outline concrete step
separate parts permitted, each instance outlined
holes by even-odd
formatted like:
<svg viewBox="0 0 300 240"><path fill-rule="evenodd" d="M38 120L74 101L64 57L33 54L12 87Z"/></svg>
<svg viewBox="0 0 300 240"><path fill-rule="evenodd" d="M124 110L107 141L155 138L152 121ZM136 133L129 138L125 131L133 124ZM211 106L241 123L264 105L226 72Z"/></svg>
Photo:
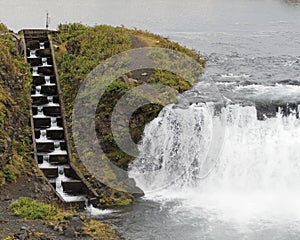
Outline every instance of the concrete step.
<svg viewBox="0 0 300 240"><path fill-rule="evenodd" d="M65 165L69 163L69 161L67 153L66 154L60 153L62 154L51 154L51 153L48 155L49 159L49 163L53 165ZM41 154L37 154L38 163L41 164L43 164L45 160L44 159L44 155L49 153L39 153Z"/></svg>
<svg viewBox="0 0 300 240"><path fill-rule="evenodd" d="M49 162L54 165L64 165L69 163L68 155L66 154L52 154L54 155L49 155Z"/></svg>
<svg viewBox="0 0 300 240"><path fill-rule="evenodd" d="M51 52L51 50L49 49L37 49L36 51L36 55L38 58L45 57L50 57L48 58L52 57ZM34 50L32 49L27 48L26 53L27 57L30 57L30 50Z"/></svg>
<svg viewBox="0 0 300 240"><path fill-rule="evenodd" d="M64 140L64 130L62 129L46 129L46 135L47 139L52 140ZM34 132L35 130L35 135L36 139L39 139L41 134L40 129L35 129ZM44 128L43 130L45 130Z"/></svg>
<svg viewBox="0 0 300 240"><path fill-rule="evenodd" d="M39 130L47 128L50 128L51 126L51 118L49 117L45 117L43 118L35 118L33 119L34 123L35 130ZM56 117L57 125L58 127L62 127L62 118L60 117Z"/></svg>
<svg viewBox="0 0 300 240"><path fill-rule="evenodd" d="M36 55L39 57L52 57L51 50L49 49L39 49L37 50L36 51Z"/></svg>
<svg viewBox="0 0 300 240"><path fill-rule="evenodd" d="M40 96L44 96L44 97L57 95L58 94L57 87L56 85L43 85L39 86L33 86L33 87L31 91L31 97ZM37 89L39 89L39 93L37 93Z"/></svg>
<svg viewBox="0 0 300 240"><path fill-rule="evenodd" d="M60 142L60 146L61 150L66 151L67 151L67 146L66 142Z"/></svg>
<svg viewBox="0 0 300 240"><path fill-rule="evenodd" d="M43 58L29 58L28 61L31 65L32 66L43 66L44 63ZM48 65L53 65L53 62L52 58L48 57L47 59L46 57L46 61Z"/></svg>
<svg viewBox="0 0 300 240"><path fill-rule="evenodd" d="M77 174L73 169L69 167L65 167L64 170L65 176L71 178L78 180L80 180L80 178Z"/></svg>
<svg viewBox="0 0 300 240"><path fill-rule="evenodd" d="M45 39L33 40L26 41L26 44L27 48L31 49L29 50L40 49L41 46L44 45L44 48L49 49L50 48L50 44L48 40L49 39L43 38ZM41 44L42 43L44 44Z"/></svg>
<svg viewBox="0 0 300 240"><path fill-rule="evenodd" d="M61 116L61 111L60 106L45 106L43 109L43 113L47 116L51 116L56 117Z"/></svg>
<svg viewBox="0 0 300 240"><path fill-rule="evenodd" d="M60 117L61 115L61 110L59 106L44 106L42 109L43 114L46 116L56 117ZM32 109L33 115L37 115L38 113L38 106L32 106Z"/></svg>
<svg viewBox="0 0 300 240"><path fill-rule="evenodd" d="M57 178L58 176L58 167L53 167L55 168L41 168L41 169L46 177L49 178Z"/></svg>
<svg viewBox="0 0 300 240"><path fill-rule="evenodd" d="M82 181L78 180L73 180L69 181L62 181L63 192L74 195L82 194L84 191L85 186Z"/></svg>
<svg viewBox="0 0 300 240"><path fill-rule="evenodd" d="M70 157L67 148L66 139L61 112L60 101L58 94L57 81L54 69L52 52L48 37L48 32L44 30L38 30L28 29L23 31L25 40L27 60L32 66L31 70L33 74L32 90L31 94L32 102L33 125L36 149L35 155L37 159L40 168L43 172L45 176L56 190L57 195L68 204L78 206L84 209L88 196L97 196L97 193L89 189L70 165L69 161ZM60 186L56 186L56 183L64 179ZM63 190L66 194L62 194Z"/></svg>
<svg viewBox="0 0 300 240"><path fill-rule="evenodd" d="M33 76L33 80L32 84L34 87L38 85L42 85L46 83L45 76ZM50 83L56 84L56 80L54 76L55 75L47 75L47 77L50 77Z"/></svg>
<svg viewBox="0 0 300 240"><path fill-rule="evenodd" d="M49 103L49 99L47 98L50 96L42 95L33 95L31 96L32 100L32 105L44 105ZM55 103L59 104L59 99L57 95L54 95L52 101L53 99L53 103Z"/></svg>
<svg viewBox="0 0 300 240"><path fill-rule="evenodd" d="M53 140L64 140L64 131L63 129L59 130L53 129L48 129L47 131L47 135L48 139Z"/></svg>
<svg viewBox="0 0 300 240"><path fill-rule="evenodd" d="M32 105L44 105L48 103L47 96L43 95L42 96L34 95L33 95L31 96L32 100Z"/></svg>
<svg viewBox="0 0 300 240"><path fill-rule="evenodd" d="M36 147L38 152L48 153L53 152L55 148L54 146L54 142L46 141L48 142L38 142L37 140L36 145Z"/></svg>
<svg viewBox="0 0 300 240"><path fill-rule="evenodd" d="M44 41L48 41L48 32L46 30L42 29L25 29L21 31L24 35L24 39L25 37L26 42L34 40Z"/></svg>
<svg viewBox="0 0 300 240"><path fill-rule="evenodd" d="M53 75L54 73L54 68L51 66L33 66L39 68L37 69L37 73L40 75L45 76ZM33 68L31 68L31 73L33 73Z"/></svg>
<svg viewBox="0 0 300 240"><path fill-rule="evenodd" d="M45 76L53 75L54 74L54 70L53 66L39 66L38 69L38 73Z"/></svg>
<svg viewBox="0 0 300 240"><path fill-rule="evenodd" d="M49 96L49 95L54 96L52 95L57 95L58 93L57 86L55 85L42 85L41 88L41 94L45 94Z"/></svg>

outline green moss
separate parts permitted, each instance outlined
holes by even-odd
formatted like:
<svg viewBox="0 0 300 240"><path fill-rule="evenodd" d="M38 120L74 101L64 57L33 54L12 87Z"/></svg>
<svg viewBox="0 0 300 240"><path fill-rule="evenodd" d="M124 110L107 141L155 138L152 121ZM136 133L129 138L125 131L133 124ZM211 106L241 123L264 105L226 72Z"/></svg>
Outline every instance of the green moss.
<svg viewBox="0 0 300 240"><path fill-rule="evenodd" d="M15 182L17 178L21 173L24 169L24 164L23 157L16 153L14 153L14 154L10 160L4 167L2 171L2 175L4 179L3 181L3 185L6 182ZM1 179L1 174L0 177ZM1 183L0 185L1 187Z"/></svg>
<svg viewBox="0 0 300 240"><path fill-rule="evenodd" d="M93 239L110 240L116 240L120 239L114 230L106 224L104 224L100 222L93 220L89 220L91 221L87 221L84 223L84 227L85 233L90 235Z"/></svg>
<svg viewBox="0 0 300 240"><path fill-rule="evenodd" d="M30 66L26 62L24 56L20 55L16 48L17 41L3 24L0 24L0 53L0 136L0 187L4 185L7 182L14 182L24 169L26 163L32 162L31 130L28 125L30 116L29 108L31 85L31 79Z"/></svg>
<svg viewBox="0 0 300 240"><path fill-rule="evenodd" d="M73 104L78 90L88 73L104 60L114 55L132 48L142 46L157 47L166 48L178 51L187 55L196 61L204 68L205 63L196 51L189 49L158 35L153 34L144 31L127 29L123 27L113 27L105 25L91 27L76 23L72 24L64 24L59 26L59 32L54 38L57 46L56 57L62 93L62 98L66 108L66 116L69 133L71 131ZM127 73L126 75L137 80L136 82L126 82L122 79L117 79L112 82L100 99L95 118L96 120L96 129L99 143L107 157L115 164L123 169L127 169L128 165L134 158L126 154L118 147L114 139L111 129L111 118L113 110L117 102L126 92L139 85L145 83L156 83L163 84L177 90L179 93L191 89L192 83L181 77L169 72L158 69L145 69L148 77L142 78L143 69ZM156 104L150 104L139 108L133 115L130 121L130 133L133 140L138 143L141 139L145 125L154 119L163 107ZM100 194L104 193L101 204L116 204L112 195L106 193L113 191L108 188L100 190L96 188ZM75 163L84 175L90 175L78 159L74 145L70 136L75 159ZM154 54L151 58L159 65L159 61L168 57ZM133 101L142 96L134 96ZM139 42L138 46L134 46L134 42ZM131 202L125 199L124 203ZM194 82L198 80L198 78L191 81ZM170 64L175 61L169 60ZM182 69L186 69L183 64ZM89 181L92 185L94 181Z"/></svg>
<svg viewBox="0 0 300 240"><path fill-rule="evenodd" d="M6 181L5 177L4 172L0 171L0 187L4 185Z"/></svg>
<svg viewBox="0 0 300 240"><path fill-rule="evenodd" d="M132 203L132 200L128 198L124 198L124 197L122 198L114 199L115 204L119 206L124 206L128 205Z"/></svg>
<svg viewBox="0 0 300 240"><path fill-rule="evenodd" d="M83 222L83 229L84 233L90 236L94 239L100 239L115 240L119 239L116 232L109 226L98 221L94 220L88 219L84 216L77 213L73 211L64 211L53 205L35 201L31 198L25 197L20 197L19 199L12 202L9 208L14 214L26 220L34 220L45 221L50 225L54 226L61 222L64 218L63 224L66 226L69 226L70 222L64 219L65 216L71 216L75 214L80 217ZM74 228L74 233L76 236L76 232Z"/></svg>
<svg viewBox="0 0 300 240"><path fill-rule="evenodd" d="M9 208L12 210L14 214L26 220L53 220L57 213L55 208L51 205L39 202L37 202L30 198L24 197L22 197L12 203Z"/></svg>
<svg viewBox="0 0 300 240"><path fill-rule="evenodd" d="M134 200L134 197L132 196L128 193L115 190L108 187L104 187L101 192L100 195L100 199L99 201L100 205L105 206L123 206L131 204Z"/></svg>
<svg viewBox="0 0 300 240"><path fill-rule="evenodd" d="M2 32L7 33L8 31L7 27L4 25L6 24L0 23L0 32Z"/></svg>

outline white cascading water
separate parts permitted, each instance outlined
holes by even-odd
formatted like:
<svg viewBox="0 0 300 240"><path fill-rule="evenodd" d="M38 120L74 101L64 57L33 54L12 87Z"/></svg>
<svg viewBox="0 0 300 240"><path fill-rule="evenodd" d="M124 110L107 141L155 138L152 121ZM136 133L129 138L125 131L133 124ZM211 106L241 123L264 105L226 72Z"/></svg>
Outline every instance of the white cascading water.
<svg viewBox="0 0 300 240"><path fill-rule="evenodd" d="M258 219L277 219L273 217L288 218L295 217L300 221L300 119L297 119L295 113L284 118L279 112L275 118L270 118L263 121L257 120L256 107L249 106L230 105L222 109L222 115L213 117L205 106L198 106L194 104L187 109L174 108L167 106L156 119L146 126L143 140L140 146L140 155L131 166L130 175L136 179L137 185L146 192L146 197L154 199L181 199L184 203L184 207L192 207L194 213L198 208L213 213L214 217L239 221ZM223 130L218 128L219 137L212 137L215 118L223 120ZM218 147L214 149L215 155L207 154L218 143ZM218 159L214 161L205 159L211 156ZM205 170L200 176L201 168Z"/></svg>
<svg viewBox="0 0 300 240"><path fill-rule="evenodd" d="M201 168L206 161L209 150L210 144L212 140L212 127L214 123L212 120L212 110L209 106L205 106L201 104L195 104L188 109L178 108L173 108L173 105L167 106L161 113L159 117L154 120L151 124L146 127L142 144L139 148L141 154L131 167L132 169L131 173L138 181L145 191L150 191L165 188L174 185L181 187L182 185L193 184L196 178L203 178L207 174ZM144 174L140 175L141 171Z"/></svg>

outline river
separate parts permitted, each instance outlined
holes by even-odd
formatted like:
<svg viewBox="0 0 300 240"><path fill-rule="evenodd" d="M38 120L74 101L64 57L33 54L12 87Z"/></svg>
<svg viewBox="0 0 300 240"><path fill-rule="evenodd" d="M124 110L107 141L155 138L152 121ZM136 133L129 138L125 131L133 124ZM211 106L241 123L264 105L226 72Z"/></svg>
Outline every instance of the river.
<svg viewBox="0 0 300 240"><path fill-rule="evenodd" d="M50 28L55 28L61 22L82 22L90 25L99 24L122 25L148 30L162 35L198 51L208 60L206 73L202 77L203 82L212 82L226 99L226 105L219 115L212 116L205 105L196 103L186 107L166 106L162 113L146 127L144 140L140 147L140 155L133 164L130 174L135 177L138 184L146 193L145 197L132 206L111 211L99 212L95 217L110 223L123 234L126 239L140 240L292 240L300 238L300 155L299 151L300 141L299 107L300 97L300 0L294 0L160 0L122 0L52 1L38 0L16 1L0 0L0 20L16 31L23 28L44 27L46 11L50 12L51 20ZM205 161L208 150L203 139L213 140L211 128L213 122L222 122L222 130L218 131L221 141L211 142L220 145L218 155L211 161ZM183 95L187 98L201 94L204 85L200 83ZM155 173L151 177L144 176L144 172Z"/></svg>

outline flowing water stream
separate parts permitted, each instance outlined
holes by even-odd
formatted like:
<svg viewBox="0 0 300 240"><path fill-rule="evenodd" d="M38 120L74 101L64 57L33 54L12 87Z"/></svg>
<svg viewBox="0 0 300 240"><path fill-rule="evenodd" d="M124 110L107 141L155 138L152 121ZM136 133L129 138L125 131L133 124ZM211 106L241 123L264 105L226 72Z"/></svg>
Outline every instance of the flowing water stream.
<svg viewBox="0 0 300 240"><path fill-rule="evenodd" d="M89 206L88 212L98 218L111 223L128 239L137 240L269 240L295 240L300 238L300 122L299 118L300 86L300 0L264 0L260 1L214 0L183 0L126 1L118 0L114 1L96 0L55 2L49 6L47 1L29 1L23 9L18 5L24 1L1 0L0 19L16 30L24 27L43 26L44 12L37 10L48 9L53 17L52 24L69 21L81 21L90 25L105 23L146 29L163 35L199 51L208 60L206 72L202 77L202 81L180 97L194 103L190 105L170 105L165 107L158 117L146 127L143 140L139 147L140 155L131 166L130 175L134 177L141 188L146 192L146 196L139 202L129 207L111 211L100 211ZM217 106L214 98L218 94L222 96L222 104ZM36 10L36 16L24 16L18 12L31 13ZM7 8L15 8L14 16L7 14ZM206 99L205 104L195 101L199 97ZM41 23L36 22L37 16L41 17ZM36 88L36 95L41 94Z"/></svg>

